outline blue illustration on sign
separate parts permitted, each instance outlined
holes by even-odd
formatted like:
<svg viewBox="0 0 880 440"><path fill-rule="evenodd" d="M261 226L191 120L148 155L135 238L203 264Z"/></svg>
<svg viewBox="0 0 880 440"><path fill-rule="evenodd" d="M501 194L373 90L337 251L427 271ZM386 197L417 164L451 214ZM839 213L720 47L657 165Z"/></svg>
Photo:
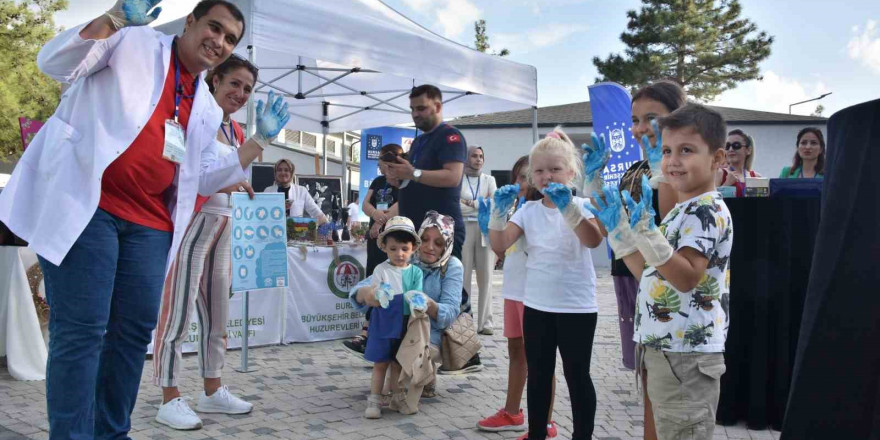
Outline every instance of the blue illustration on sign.
<svg viewBox="0 0 880 440"><path fill-rule="evenodd" d="M232 265L235 269L232 284L232 291L236 292L269 288L284 287L288 285L286 237L286 219L275 214L284 210L284 193L258 193L252 201L247 194L237 193L232 195L233 209Z"/></svg>

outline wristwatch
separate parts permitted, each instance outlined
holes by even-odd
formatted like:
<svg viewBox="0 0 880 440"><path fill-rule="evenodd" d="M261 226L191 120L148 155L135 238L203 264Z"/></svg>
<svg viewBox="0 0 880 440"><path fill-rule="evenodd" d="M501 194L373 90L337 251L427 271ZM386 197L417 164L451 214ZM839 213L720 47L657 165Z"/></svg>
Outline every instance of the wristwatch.
<svg viewBox="0 0 880 440"><path fill-rule="evenodd" d="M415 169L413 173L413 180L418 183L422 175L422 170L418 169Z"/></svg>

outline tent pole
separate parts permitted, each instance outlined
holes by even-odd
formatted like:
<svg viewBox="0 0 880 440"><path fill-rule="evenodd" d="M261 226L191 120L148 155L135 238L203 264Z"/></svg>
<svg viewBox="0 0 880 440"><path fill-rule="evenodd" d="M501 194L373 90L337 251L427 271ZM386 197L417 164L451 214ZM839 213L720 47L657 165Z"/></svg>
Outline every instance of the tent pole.
<svg viewBox="0 0 880 440"><path fill-rule="evenodd" d="M325 101L322 104L322 120L323 150L323 162L322 175L327 175L328 173L327 164L328 166L327 145L327 137L329 132L328 111L329 103Z"/></svg>
<svg viewBox="0 0 880 440"><path fill-rule="evenodd" d="M341 174L342 178L341 180L342 186L341 190L342 206L345 207L350 189L347 184L348 178L348 170L347 149L345 143L347 133L343 132L341 149L342 159L342 169Z"/></svg>
<svg viewBox="0 0 880 440"><path fill-rule="evenodd" d="M532 131L533 144L538 142L538 110L537 106L533 106Z"/></svg>
<svg viewBox="0 0 880 440"><path fill-rule="evenodd" d="M255 96L252 92L248 100L247 107L247 120L246 125L248 138L252 137L256 132L256 117ZM249 45L247 49L248 51L248 57L251 64L255 66L255 49L253 45Z"/></svg>

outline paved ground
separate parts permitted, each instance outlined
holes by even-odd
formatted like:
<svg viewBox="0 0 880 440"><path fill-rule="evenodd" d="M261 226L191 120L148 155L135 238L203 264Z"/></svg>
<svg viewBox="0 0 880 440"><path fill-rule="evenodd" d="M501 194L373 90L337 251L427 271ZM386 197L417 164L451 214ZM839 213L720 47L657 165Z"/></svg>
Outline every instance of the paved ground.
<svg viewBox="0 0 880 440"><path fill-rule="evenodd" d="M224 381L234 392L256 405L252 414L241 416L205 415L203 429L189 432L174 431L154 421L161 391L150 383L152 363L146 362L139 400L133 415L131 437L135 439L207 438L226 439L276 438L291 439L480 439L517 438L515 432L502 435L477 431L474 423L502 407L505 395L507 364L506 342L499 329L494 337L481 336L484 348L481 354L486 369L470 376L438 376L438 398L423 400L420 415L406 416L386 412L381 420L366 420L362 416L369 390L370 365L348 353L338 341L259 348L250 350L252 362L259 370L248 374L237 373L232 368L240 364L240 351L228 352ZM641 404L635 395L632 374L621 367L615 300L610 275L599 277L599 303L600 313L593 351L592 376L599 396L594 439L641 439L643 419ZM0 366L0 440L29 438L48 439L44 382L17 382ZM558 422L561 438L570 439L571 414L567 388L560 382L554 419ZM780 433L773 431L748 431L744 426L732 427L717 426L714 439L777 439ZM182 389L183 395L196 396L199 383L195 357L187 356ZM500 298L495 298L496 323L502 323ZM493 289L500 291L500 272L496 272ZM557 377L564 381L559 361Z"/></svg>

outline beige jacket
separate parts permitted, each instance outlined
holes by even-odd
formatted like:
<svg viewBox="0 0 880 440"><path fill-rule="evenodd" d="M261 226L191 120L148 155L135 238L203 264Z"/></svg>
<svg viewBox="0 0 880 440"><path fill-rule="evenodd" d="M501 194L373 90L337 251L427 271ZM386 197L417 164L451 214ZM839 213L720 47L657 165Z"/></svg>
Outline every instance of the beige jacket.
<svg viewBox="0 0 880 440"><path fill-rule="evenodd" d="M430 384L435 378L436 365L432 357L430 345L430 323L428 315L424 311L413 310L409 319L405 336L397 353L396 358L402 369L398 384L402 390L408 381L410 385L406 397L407 404L412 408L416 409L424 386Z"/></svg>

